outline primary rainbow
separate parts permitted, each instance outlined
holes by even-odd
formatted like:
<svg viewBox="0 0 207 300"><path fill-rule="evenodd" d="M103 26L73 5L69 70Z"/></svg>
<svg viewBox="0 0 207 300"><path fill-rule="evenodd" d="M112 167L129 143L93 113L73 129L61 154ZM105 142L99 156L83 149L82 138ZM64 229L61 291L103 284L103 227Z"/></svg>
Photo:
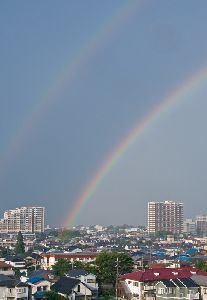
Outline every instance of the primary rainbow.
<svg viewBox="0 0 207 300"><path fill-rule="evenodd" d="M104 162L93 178L90 180L70 211L64 224L64 227L69 227L73 226L76 219L80 213L84 206L90 199L93 195L102 182L105 177L119 160L125 153L130 146L142 136L147 128L155 122L159 117L172 108L177 105L188 99L187 98L188 94L191 95L194 90L199 88L207 79L207 68L207 67L203 68L182 84L178 87L169 95L165 98L161 100L157 106L150 112L140 121L138 123L121 142L111 153L108 158Z"/></svg>

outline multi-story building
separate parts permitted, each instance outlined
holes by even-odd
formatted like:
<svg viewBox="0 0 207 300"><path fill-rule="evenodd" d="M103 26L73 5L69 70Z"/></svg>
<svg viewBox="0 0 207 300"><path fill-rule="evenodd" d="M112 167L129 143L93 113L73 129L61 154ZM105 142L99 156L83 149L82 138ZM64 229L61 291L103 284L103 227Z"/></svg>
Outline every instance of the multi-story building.
<svg viewBox="0 0 207 300"><path fill-rule="evenodd" d="M43 268L47 270L52 269L52 267L58 260L62 258L67 260L73 264L74 263L77 261L79 261L85 263L91 262L94 261L99 254L100 253L94 252L81 252L77 253L69 252L68 253L62 252L50 252L46 253L42 253L41 255L43 258Z"/></svg>
<svg viewBox="0 0 207 300"><path fill-rule="evenodd" d="M45 208L43 207L20 207L22 208L17 208L12 210L8 210L4 212L4 217L0 221L0 232L3 233L13 233L18 232L20 231L24 233L28 232L33 233L44 232L44 222Z"/></svg>
<svg viewBox="0 0 207 300"><path fill-rule="evenodd" d="M174 234L179 234L183 232L183 204L181 203L177 203L173 201L165 201L163 202L149 202L148 205L148 233L151 234L155 234L158 232L170 232Z"/></svg>
<svg viewBox="0 0 207 300"><path fill-rule="evenodd" d="M192 219L185 219L184 222L183 232L189 234L195 234L196 232L196 222Z"/></svg>
<svg viewBox="0 0 207 300"><path fill-rule="evenodd" d="M201 236L207 236L207 216L205 213L204 215L200 215L196 216L196 230L198 235Z"/></svg>

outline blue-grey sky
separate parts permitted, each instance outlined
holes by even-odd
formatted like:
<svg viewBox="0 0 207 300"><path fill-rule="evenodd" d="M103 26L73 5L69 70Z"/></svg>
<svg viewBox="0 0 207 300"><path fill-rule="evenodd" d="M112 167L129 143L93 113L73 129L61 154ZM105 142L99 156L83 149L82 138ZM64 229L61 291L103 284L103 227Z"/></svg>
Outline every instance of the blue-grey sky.
<svg viewBox="0 0 207 300"><path fill-rule="evenodd" d="M95 173L112 151L132 129L134 125L147 115L162 99L199 70L207 65L207 22L206 15L207 1L176 0L136 1L115 0L61 1L44 0L46 1L5 1L0 3L0 106L0 177L1 215L5 209L26 205L42 205L46 207L47 223L59 226L68 215L79 195ZM207 144L206 138L207 84L207 76L186 99L158 118L126 152L103 181L76 219L76 224L146 224L147 201L175 200L184 203L185 217L192 217L197 214L207 212L206 198Z"/></svg>

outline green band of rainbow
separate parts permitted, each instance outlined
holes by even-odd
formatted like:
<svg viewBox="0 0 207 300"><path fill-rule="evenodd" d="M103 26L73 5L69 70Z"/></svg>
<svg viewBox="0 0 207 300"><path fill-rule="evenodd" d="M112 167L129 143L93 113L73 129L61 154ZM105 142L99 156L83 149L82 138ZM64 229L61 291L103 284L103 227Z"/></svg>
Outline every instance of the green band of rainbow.
<svg viewBox="0 0 207 300"><path fill-rule="evenodd" d="M169 96L160 101L158 106L148 114L143 120L139 122L112 152L109 157L102 165L95 175L89 182L86 186L79 198L76 200L74 205L70 211L64 224L64 227L70 227L74 225L76 219L87 203L98 188L102 182L104 178L110 171L113 167L125 153L130 146L142 136L147 128L155 122L159 117L172 108L177 104L181 103L185 100L187 100L187 96L191 94L194 90L199 88L199 87L207 78L207 67L206 67L195 74L172 92Z"/></svg>

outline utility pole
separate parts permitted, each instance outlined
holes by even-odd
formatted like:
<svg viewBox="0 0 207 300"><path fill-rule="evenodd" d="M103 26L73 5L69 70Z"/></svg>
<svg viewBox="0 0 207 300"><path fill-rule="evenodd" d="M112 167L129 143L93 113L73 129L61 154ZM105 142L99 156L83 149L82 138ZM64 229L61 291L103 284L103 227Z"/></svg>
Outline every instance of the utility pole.
<svg viewBox="0 0 207 300"><path fill-rule="evenodd" d="M117 256L116 265L116 300L118 300L118 281L119 267L119 260Z"/></svg>

